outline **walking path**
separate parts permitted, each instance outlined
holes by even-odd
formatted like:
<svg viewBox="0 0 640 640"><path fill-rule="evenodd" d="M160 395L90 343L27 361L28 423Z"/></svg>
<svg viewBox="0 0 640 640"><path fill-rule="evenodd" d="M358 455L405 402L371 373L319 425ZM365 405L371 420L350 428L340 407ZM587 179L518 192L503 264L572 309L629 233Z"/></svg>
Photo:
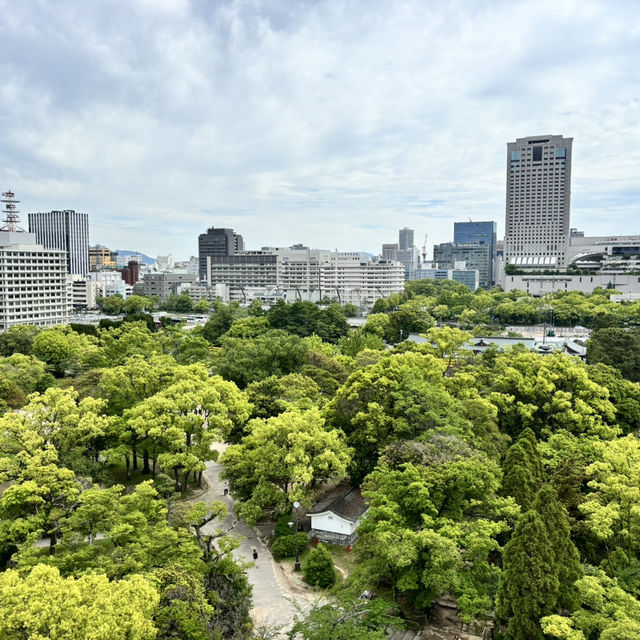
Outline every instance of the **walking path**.
<svg viewBox="0 0 640 640"><path fill-rule="evenodd" d="M313 604L314 596L294 592L282 572L273 559L268 548L258 537L255 529L242 520L237 520L233 512L233 499L229 496L224 496L224 484L220 477L222 466L217 462L209 461L203 474L208 486L207 491L194 501L211 502L217 500L227 504L228 512L224 522L214 521L202 528L204 533L211 534L218 528L227 529L235 520L235 526L228 532L241 538L239 547L234 552L236 559L245 562L252 562L252 551L255 547L258 552L258 567L252 567L247 570L249 580L253 587L253 608L251 614L256 626L267 625L275 625L285 630L290 627L295 615L304 615ZM215 448L222 452L224 447L218 444Z"/></svg>

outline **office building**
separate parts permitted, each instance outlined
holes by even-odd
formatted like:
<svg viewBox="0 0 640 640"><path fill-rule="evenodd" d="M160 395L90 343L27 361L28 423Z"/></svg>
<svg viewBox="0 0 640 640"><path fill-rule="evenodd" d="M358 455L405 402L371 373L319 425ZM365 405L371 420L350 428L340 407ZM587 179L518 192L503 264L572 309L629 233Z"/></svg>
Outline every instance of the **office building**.
<svg viewBox="0 0 640 640"><path fill-rule="evenodd" d="M350 302L361 307L372 306L377 299L403 290L404 268L398 262L383 260L375 261L358 252L337 252L326 250L310 249L300 245L285 248L274 248L266 247L259 251L245 251L229 256L208 256L206 260L207 269L206 280L211 285L228 285L230 300L248 301L252 297L268 302L278 299L318 301L325 298L335 299L343 303Z"/></svg>
<svg viewBox="0 0 640 640"><path fill-rule="evenodd" d="M519 268L538 269L556 269L565 267L570 228L570 213L572 138L565 138L560 135L541 136L521 138L507 145L507 167L506 220L504 247L505 267L513 265Z"/></svg>
<svg viewBox="0 0 640 640"><path fill-rule="evenodd" d="M139 270L140 264L136 261L130 260L126 268L125 266L120 272L123 281L127 284L131 286L135 285L139 280Z"/></svg>
<svg viewBox="0 0 640 640"><path fill-rule="evenodd" d="M414 245L414 230L405 227L399 231L399 239L398 243L382 245L382 259L401 262L405 269L405 278L410 271L418 268L420 256L418 250Z"/></svg>
<svg viewBox="0 0 640 640"><path fill-rule="evenodd" d="M475 291L479 286L479 273L477 269L455 268L448 269L432 268L424 267L414 270L409 273L407 278L409 281L416 280L430 279L437 280L452 280L468 287L471 291Z"/></svg>
<svg viewBox="0 0 640 640"><path fill-rule="evenodd" d="M89 265L90 271L98 271L102 269L116 269L117 265L116 260L117 256L116 252L111 251L110 249L101 245L89 246Z"/></svg>
<svg viewBox="0 0 640 640"><path fill-rule="evenodd" d="M196 275L184 273L182 274L175 273L162 272L158 273L148 273L144 274L143 280L134 285L133 289L135 294L142 295L147 297L158 296L161 302L165 302L169 295L177 293L179 285L186 283L195 283L196 279Z"/></svg>
<svg viewBox="0 0 640 640"><path fill-rule="evenodd" d="M460 245L475 244L486 245L490 246L489 259L490 286L497 283L496 275L497 222L491 221L470 221L468 222L454 222L454 243Z"/></svg>
<svg viewBox="0 0 640 640"><path fill-rule="evenodd" d="M86 276L89 272L89 232L88 215L71 210L57 211L33 213L28 213L29 231L35 234L36 242L43 245L45 249L55 249L67 252L67 274Z"/></svg>
<svg viewBox="0 0 640 640"><path fill-rule="evenodd" d="M13 326L25 324L40 326L51 326L68 323L67 274L67 255L65 251L57 249L48 249L38 242L34 234L26 232L19 226L18 212L16 206L18 202L13 192L7 191L1 195L4 206L4 224L0 229L0 330L5 330Z"/></svg>
<svg viewBox="0 0 640 640"><path fill-rule="evenodd" d="M479 274L479 286L483 288L490 288L492 281L492 262L491 258L492 248L490 244L458 244L454 242L452 243L442 243L434 246L434 261L437 265L439 269L454 269L461 264L464 265L464 269L477 270Z"/></svg>
<svg viewBox="0 0 640 640"><path fill-rule="evenodd" d="M98 297L106 297L106 287L104 282L95 281L88 277L73 275L67 275L68 283L71 283L71 306L76 310L88 310L97 308L97 301Z"/></svg>
<svg viewBox="0 0 640 640"><path fill-rule="evenodd" d="M205 280L207 272L207 257L220 256L231 256L244 250L244 242L242 236L234 232L233 229L210 227L205 234L200 234L199 239L199 276L201 280Z"/></svg>
<svg viewBox="0 0 640 640"><path fill-rule="evenodd" d="M406 227L399 231L399 250L406 250L410 249L414 247L414 230Z"/></svg>

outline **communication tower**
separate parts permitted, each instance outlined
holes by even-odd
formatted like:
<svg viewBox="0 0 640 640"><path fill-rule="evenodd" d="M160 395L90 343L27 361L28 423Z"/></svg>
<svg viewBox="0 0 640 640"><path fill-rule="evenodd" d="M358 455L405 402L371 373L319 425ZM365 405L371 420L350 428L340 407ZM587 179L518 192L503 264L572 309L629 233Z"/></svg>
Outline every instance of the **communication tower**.
<svg viewBox="0 0 640 640"><path fill-rule="evenodd" d="M15 193L9 190L2 193L2 197L0 200L4 206L3 211L4 217L3 221L4 225L0 227L0 231L19 232L25 232L18 224L19 222L18 210L16 205L20 202L15 197Z"/></svg>

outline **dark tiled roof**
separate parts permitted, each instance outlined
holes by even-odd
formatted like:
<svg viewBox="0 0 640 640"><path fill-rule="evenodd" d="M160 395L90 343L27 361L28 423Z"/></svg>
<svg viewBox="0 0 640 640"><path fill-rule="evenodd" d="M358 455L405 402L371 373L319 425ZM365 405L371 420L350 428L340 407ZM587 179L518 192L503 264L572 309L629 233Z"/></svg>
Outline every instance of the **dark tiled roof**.
<svg viewBox="0 0 640 640"><path fill-rule="evenodd" d="M342 491L339 495L332 493L316 505L307 515L313 515L330 511L335 514L350 521L355 522L367 509L366 505L359 488L351 488L346 491Z"/></svg>

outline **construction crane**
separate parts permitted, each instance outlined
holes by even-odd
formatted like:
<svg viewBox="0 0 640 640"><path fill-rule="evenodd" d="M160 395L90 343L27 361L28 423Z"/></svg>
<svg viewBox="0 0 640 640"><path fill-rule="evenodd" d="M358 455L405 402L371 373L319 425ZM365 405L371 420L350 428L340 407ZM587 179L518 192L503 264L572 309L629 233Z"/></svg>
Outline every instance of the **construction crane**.
<svg viewBox="0 0 640 640"><path fill-rule="evenodd" d="M424 239L424 244L422 249L422 253L423 263L426 263L427 251L427 234L425 234Z"/></svg>

